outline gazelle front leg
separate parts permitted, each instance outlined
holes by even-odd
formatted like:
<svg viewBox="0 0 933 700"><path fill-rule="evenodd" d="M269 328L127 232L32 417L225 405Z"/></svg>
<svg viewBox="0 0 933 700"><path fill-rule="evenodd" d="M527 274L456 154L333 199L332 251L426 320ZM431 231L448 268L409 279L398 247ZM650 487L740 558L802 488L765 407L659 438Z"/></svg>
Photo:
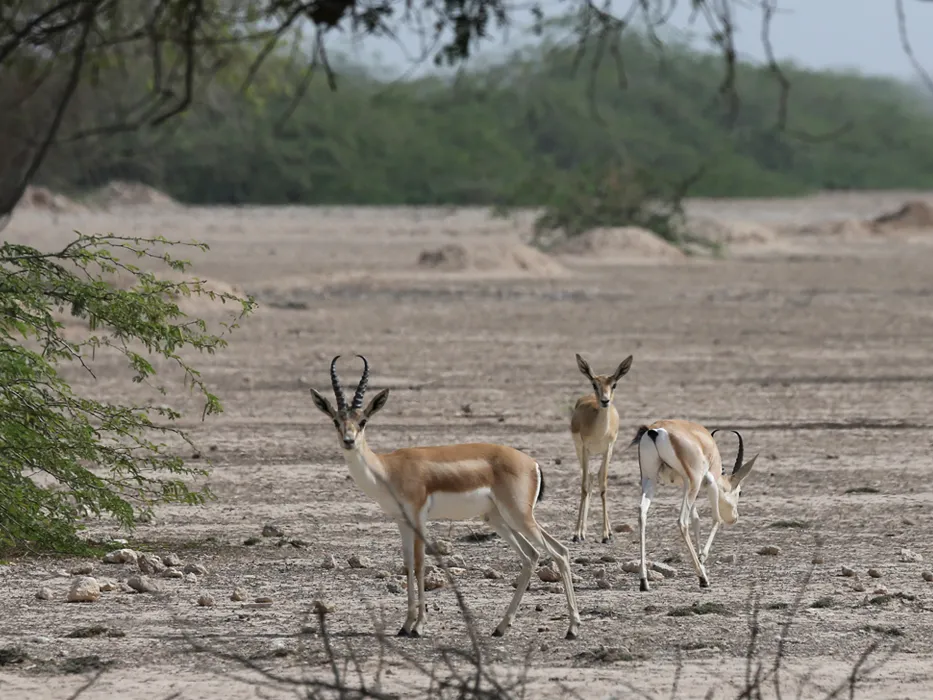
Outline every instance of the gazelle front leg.
<svg viewBox="0 0 933 700"><path fill-rule="evenodd" d="M610 542L611 536L607 504L608 474L609 466L614 446L614 442L610 442L604 454L601 469L599 475L602 510L603 525L602 532L602 541L604 544Z"/></svg>
<svg viewBox="0 0 933 700"><path fill-rule="evenodd" d="M572 542L585 541L589 503L589 454L581 439L575 437L575 445L581 470L581 497L578 514L578 519L575 533L572 538Z"/></svg>
<svg viewBox="0 0 933 700"><path fill-rule="evenodd" d="M639 515L640 549L640 590L644 592L649 590L647 575L646 550L646 521L649 508L654 495L654 483L651 479L643 477L641 485L642 491Z"/></svg>
<svg viewBox="0 0 933 700"><path fill-rule="evenodd" d="M410 636L415 637L419 637L423 634L427 619L425 589L425 575L424 566L425 544L423 537L416 536L414 546L414 562L416 575L417 591L417 619L411 630ZM419 530L424 533L423 523L416 523Z"/></svg>
<svg viewBox="0 0 933 700"><path fill-rule="evenodd" d="M719 509L719 490L716 481L708 472L704 480L707 492L707 496L710 503L713 522L712 528L705 545L700 553L699 558L702 563L706 563L714 539L721 524L721 517Z"/></svg>
<svg viewBox="0 0 933 700"><path fill-rule="evenodd" d="M406 521L402 520L399 524L402 540L403 557L407 575L407 590L408 606L406 620L396 636L410 636L412 628L416 621L418 613L415 565L415 545L417 536Z"/></svg>
<svg viewBox="0 0 933 700"><path fill-rule="evenodd" d="M699 558L690 536L690 521L696 498L698 491L698 487L691 487L685 478L684 491L679 520L679 527L699 578L699 584L701 588L705 588L709 587L708 578L704 567Z"/></svg>

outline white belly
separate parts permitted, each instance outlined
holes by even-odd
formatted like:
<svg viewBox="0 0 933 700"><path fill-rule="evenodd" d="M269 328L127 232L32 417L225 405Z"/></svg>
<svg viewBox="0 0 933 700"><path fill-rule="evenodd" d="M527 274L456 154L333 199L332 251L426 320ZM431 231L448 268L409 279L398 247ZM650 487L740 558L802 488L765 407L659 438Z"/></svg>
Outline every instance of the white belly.
<svg viewBox="0 0 933 700"><path fill-rule="evenodd" d="M489 511L492 506L491 490L486 487L466 492L435 492L429 496L427 506L427 518L431 520L469 520L483 515Z"/></svg>

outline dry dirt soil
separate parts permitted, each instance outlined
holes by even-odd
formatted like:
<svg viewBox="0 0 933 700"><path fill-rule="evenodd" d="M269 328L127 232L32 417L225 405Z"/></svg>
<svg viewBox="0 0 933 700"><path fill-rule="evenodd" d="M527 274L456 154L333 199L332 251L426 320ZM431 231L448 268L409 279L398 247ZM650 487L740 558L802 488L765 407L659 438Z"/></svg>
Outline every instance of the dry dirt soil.
<svg viewBox="0 0 933 700"><path fill-rule="evenodd" d="M813 222L871 217L921 193L856 193L787 200L691 202L692 213L771 226L774 236L751 236L718 258L640 255L559 256L548 265L488 263L490 249L528 236L530 213L501 221L476 210L136 207L104 211L18 212L3 236L49 248L67 241L73 230L202 239L212 251L194 256L196 274L256 295L261 306L219 355L198 360L205 378L224 401L226 412L201 423L196 401L179 390L165 400L191 411L185 423L213 465L207 481L217 498L203 507L166 507L129 536L106 521L88 521L88 535L100 539L129 537L131 548L198 563L209 570L195 582L161 578L162 593L106 592L96 603L66 603L71 569L90 560L22 558L1 565L0 698L68 698L101 666L104 674L81 697L126 699L292 697L296 686L260 678L246 660L281 677L333 679L310 606L320 598L334 607L326 617L330 643L340 658L356 657L370 683L383 651L382 689L411 698L426 681L413 665L442 663L442 650L470 650L462 616L450 587L429 592L429 626L426 638L380 642L377 629L395 632L405 613L398 531L350 481L332 425L309 402L309 386L329 393L328 362L334 354L366 353L372 364L371 389L392 388L389 403L366 431L373 449L472 441L502 442L532 453L547 475L547 495L536 511L541 524L570 547L583 623L579 640L564 641L567 613L561 588L534 578L510 633L500 640L488 636L508 605L519 563L501 539L472 538L487 532L480 522L431 523L430 535L449 541L465 565L455 578L475 621L488 671L506 682L526 672L529 697L671 697L738 697L745 681L747 655L769 670L782 641L781 687L768 680L764 696L820 697L840 685L848 695L850 671L870 644L878 646L861 668L855 695L876 698L933 698L933 586L921 574L933 565L933 463L933 230L839 233L800 228ZM640 423L677 416L743 431L749 453L762 453L742 496L740 521L721 531L713 550L710 589L699 590L676 525L679 493L663 488L649 516L648 556L677 570L645 594L621 565L637 556L637 533L619 531L611 544L570 542L579 497L580 473L569 432L569 407L588 387L574 363L574 352L583 352L597 371L607 372L631 352L635 363L615 396L622 424L609 482L612 525L637 527L638 473L635 451L622 448ZM76 370L67 374L82 391L108 400L132 400L139 390L115 358L99 357L96 381ZM419 254L445 246L486 247L483 268L419 268ZM95 562L94 575L125 581L134 567ZM346 383L354 386L360 368L350 358L340 367ZM267 523L282 528L285 538L260 536ZM734 457L734 440L721 437L726 462ZM588 531L599 532L599 507L593 505ZM349 568L351 555L368 558L369 568ZM75 632L96 625L107 631L88 637ZM43 585L53 590L51 601L35 598ZM196 604L203 594L215 597L213 608ZM503 579L485 578L487 566L502 571ZM248 595L244 602L229 599L237 586ZM336 569L320 566L332 554Z"/></svg>

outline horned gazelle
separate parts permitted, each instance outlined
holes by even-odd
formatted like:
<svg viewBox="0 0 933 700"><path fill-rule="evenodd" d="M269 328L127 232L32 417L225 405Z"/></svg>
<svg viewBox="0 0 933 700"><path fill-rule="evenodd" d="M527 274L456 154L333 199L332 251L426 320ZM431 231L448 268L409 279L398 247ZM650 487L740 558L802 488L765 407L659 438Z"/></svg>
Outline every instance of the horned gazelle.
<svg viewBox="0 0 933 700"><path fill-rule="evenodd" d="M607 543L611 537L607 503L608 470L619 427L619 415L612 402L614 391L620 378L628 372L634 359L631 355L621 362L612 375L593 375L589 365L581 355L576 354L578 368L591 382L594 392L577 400L571 419L571 432L581 469L581 496L576 529L573 538L574 542L585 540L589 506L589 457L597 453L602 459L602 464L598 475L602 505L602 542Z"/></svg>
<svg viewBox="0 0 933 700"><path fill-rule="evenodd" d="M441 446L404 448L378 455L367 446L364 433L367 421L386 404L390 389L383 389L363 408L369 373L368 361L360 355L365 368L351 403L348 407L336 370L337 355L332 361L330 372L337 410L313 388L311 392L315 406L333 420L351 476L359 488L374 500L399 525L408 580L408 614L398 636L421 637L426 621L426 605L424 585L424 526L428 519L460 520L481 517L520 555L522 566L515 593L504 617L492 634L501 637L510 626L522 599L542 550L554 559L560 571L570 613L568 639L576 638L580 625L567 548L538 526L533 510L545 491L542 469L530 456L510 447L491 444L461 444Z"/></svg>
<svg viewBox="0 0 933 700"><path fill-rule="evenodd" d="M737 456L731 475L723 474L721 455L713 436L719 429L710 432L704 427L696 423L682 420L661 420L650 425L640 427L631 445L637 444L642 490L639 516L640 538L640 590L648 591L645 536L647 513L654 495L655 486L659 481L683 486L683 496L679 518L679 526L699 579L700 587L709 587L709 582L704 565L720 524L734 524L738 518L738 504L743 482L751 472L758 455L743 464L744 442L740 432L732 430L739 439ZM712 510L713 525L705 546L698 555L697 550L700 546L699 518L695 504L701 487L705 487ZM691 541L689 529L690 524L696 541L696 549Z"/></svg>

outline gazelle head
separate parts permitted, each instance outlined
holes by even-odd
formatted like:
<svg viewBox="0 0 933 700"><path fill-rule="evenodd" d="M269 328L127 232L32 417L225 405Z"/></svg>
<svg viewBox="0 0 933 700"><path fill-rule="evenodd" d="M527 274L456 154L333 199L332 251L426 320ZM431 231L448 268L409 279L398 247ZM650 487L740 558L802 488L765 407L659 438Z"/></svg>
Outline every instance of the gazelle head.
<svg viewBox="0 0 933 700"><path fill-rule="evenodd" d="M389 394L389 389L383 389L371 400L367 407L363 410L363 399L368 386L369 366L365 357L357 355L363 362L364 366L362 375L349 408L336 371L336 363L340 356L338 354L331 362L330 374L337 407L335 411L327 399L314 389L310 389L315 406L333 420L343 449L349 451L357 448L368 420L374 414L384 407Z"/></svg>
<svg viewBox="0 0 933 700"><path fill-rule="evenodd" d="M735 523L738 519L738 503L744 481L750 473L757 459L758 453L747 462L743 463L744 453L744 441L739 431L731 430L738 437L739 445L735 463L731 474L723 477L719 491L719 506L720 516L725 523L730 525ZM718 430L712 430L711 435L715 435Z"/></svg>
<svg viewBox="0 0 933 700"><path fill-rule="evenodd" d="M624 360L620 364L612 375L593 375L588 363L580 354L576 354L577 365L582 374L588 378L592 384L597 399L602 407L605 408L609 406L612 400L615 388L619 379L629 371L633 360L633 356L629 356Z"/></svg>

